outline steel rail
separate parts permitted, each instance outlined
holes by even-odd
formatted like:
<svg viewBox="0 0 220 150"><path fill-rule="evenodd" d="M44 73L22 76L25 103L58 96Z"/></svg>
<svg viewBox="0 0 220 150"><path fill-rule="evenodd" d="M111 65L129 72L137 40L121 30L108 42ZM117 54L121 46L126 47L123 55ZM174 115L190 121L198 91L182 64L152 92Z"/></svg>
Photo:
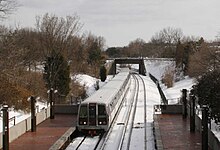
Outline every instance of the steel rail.
<svg viewBox="0 0 220 150"><path fill-rule="evenodd" d="M146 99L147 101L146 96L146 88L143 78L139 75L138 75L141 80L143 84L144 90L144 127L145 131L144 134L145 148L144 146L145 150L147 150L147 110Z"/></svg>
<svg viewBox="0 0 220 150"><path fill-rule="evenodd" d="M138 87L138 85L139 87L138 82L135 76L135 75L132 74L133 77L135 81L135 90L133 90L137 92L135 92L134 92L131 99L132 99L132 100L131 104L129 108L129 112L127 116L128 116L126 122L125 126L123 130L122 137L118 147L118 150L121 150L123 147L123 143L125 139L126 132L130 132L129 133L128 139L129 137L128 142L127 148L129 148L130 139L131 135L131 130L127 131L128 124L130 119L130 115L134 116L133 110L133 108L137 108L136 107L137 102L137 97L138 91L137 93L138 89L139 89ZM133 103L135 103L134 107L133 107ZM132 119L133 121L134 119L134 118L133 116Z"/></svg>
<svg viewBox="0 0 220 150"><path fill-rule="evenodd" d="M136 76L134 74L133 76L136 81L137 85L137 91L135 97L134 110L133 111L135 112L133 112L131 120L132 120L131 126L133 127L134 125L134 121L136 110L136 109L138 98L139 89L140 85ZM126 149L128 150L130 145L132 132L132 129L131 129L128 134L129 134L128 138L129 137L127 145L127 148Z"/></svg>
<svg viewBox="0 0 220 150"><path fill-rule="evenodd" d="M81 141L76 148L76 150L78 150L82 144L85 140L87 136L84 136L84 137Z"/></svg>

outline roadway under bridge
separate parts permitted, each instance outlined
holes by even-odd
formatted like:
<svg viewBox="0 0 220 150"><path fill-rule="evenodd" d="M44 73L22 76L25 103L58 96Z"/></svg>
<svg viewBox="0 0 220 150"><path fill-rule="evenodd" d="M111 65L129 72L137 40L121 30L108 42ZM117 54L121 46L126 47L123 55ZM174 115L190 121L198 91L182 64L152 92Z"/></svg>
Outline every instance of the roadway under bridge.
<svg viewBox="0 0 220 150"><path fill-rule="evenodd" d="M139 64L139 74L146 75L146 69L144 63L144 59L140 58L116 58L115 60L114 58L111 64L109 67L108 75L109 74L115 75L116 73L116 65L119 64Z"/></svg>

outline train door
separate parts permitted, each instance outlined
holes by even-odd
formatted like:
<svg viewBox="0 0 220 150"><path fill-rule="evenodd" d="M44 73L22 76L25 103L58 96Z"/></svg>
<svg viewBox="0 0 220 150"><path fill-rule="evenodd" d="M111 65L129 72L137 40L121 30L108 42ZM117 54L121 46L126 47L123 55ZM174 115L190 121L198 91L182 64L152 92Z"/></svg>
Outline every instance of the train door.
<svg viewBox="0 0 220 150"><path fill-rule="evenodd" d="M90 103L89 106L89 125L96 126L96 119L97 121L96 114L96 103Z"/></svg>

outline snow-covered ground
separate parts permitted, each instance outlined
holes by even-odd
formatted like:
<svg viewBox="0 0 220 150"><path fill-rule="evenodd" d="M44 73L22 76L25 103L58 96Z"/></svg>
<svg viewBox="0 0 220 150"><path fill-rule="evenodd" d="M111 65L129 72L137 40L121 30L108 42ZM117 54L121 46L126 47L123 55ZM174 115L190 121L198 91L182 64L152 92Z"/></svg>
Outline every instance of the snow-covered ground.
<svg viewBox="0 0 220 150"><path fill-rule="evenodd" d="M71 79L77 81L80 85L85 86L86 90L86 94L89 96L91 96L91 94L92 94L96 91L95 88L97 81L98 83L100 88L104 85L111 79L114 77L112 75L108 75L106 80L105 82L101 82L101 80L90 76L85 74L78 74L76 75L71 77Z"/></svg>
<svg viewBox="0 0 220 150"><path fill-rule="evenodd" d="M147 72L148 73L150 73L159 80L161 87L164 92L165 95L168 100L168 104L176 104L178 103L181 96L181 90L183 89L187 89L189 92L192 86L195 82L195 80L191 78L187 77L179 81L174 83L173 87L169 88L168 88L161 83L160 81L161 81L164 74L168 69L171 70L175 70L175 62L171 60L157 59L153 60L154 59L150 60L145 60L145 64Z"/></svg>
<svg viewBox="0 0 220 150"><path fill-rule="evenodd" d="M147 143L147 148L152 150L154 149L154 145L153 126L153 118L154 110L153 106L161 103L161 100L160 95L155 84L149 77L150 76L143 76L147 92ZM146 68L148 73L150 73L155 76L158 80L161 80L163 75L167 68L171 69L170 68L174 69L175 68L174 63L173 61L155 60L157 61L150 60L149 61L145 61ZM187 78L184 80L174 84L174 87L170 88L163 87L166 92L166 95L169 96L169 99L180 98L181 94L180 90L184 88L188 89L192 86L193 82L193 80L189 78ZM140 134L137 129L137 133L135 129L133 133L133 135L135 140L134 139L131 143L132 145L131 149L141 149L144 147L139 142L143 140L144 139L139 139L141 132ZM89 85L88 90L90 86L91 89L96 81L97 80L90 80L88 81L93 83L86 83L82 82L81 84ZM111 148L116 147L117 143L116 141L114 142L117 136L116 136L109 141L112 141L110 145ZM132 68L138 69L139 65L132 65ZM115 135L116 135L120 134L119 133L118 129L116 133L115 131ZM137 111L142 110L140 106L139 108L138 106ZM82 79L87 82L88 82L87 78L86 80ZM140 122L140 119L139 121L136 122Z"/></svg>
<svg viewBox="0 0 220 150"><path fill-rule="evenodd" d="M159 80L161 80L163 75L164 75L165 71L169 69L170 70L174 70L175 68L175 62L171 60L157 59L154 60L154 59L150 60L145 60L145 65L147 73L150 73Z"/></svg>
<svg viewBox="0 0 220 150"><path fill-rule="evenodd" d="M144 76L146 77L143 77L146 85L147 91L147 123L149 127L148 126L147 137L148 147L149 147L153 146L152 142L154 142L152 130L153 114L153 105L160 104L160 98L158 95L158 91L156 85L152 82L148 76ZM165 95L169 100L169 104L174 104L178 102L178 100L181 96L181 90L184 89L190 90L193 84L194 84L194 80L188 77L184 77L186 78L182 80L173 84L175 85L171 88L168 88L162 85L162 88L165 94ZM161 80L164 73L168 68L174 69L175 67L174 63L175 62L166 60L167 61L161 60L145 60L145 64L147 72L147 73L151 73L153 75L159 80ZM80 84L85 86L87 90L87 94L90 95L95 92L95 85L97 81L99 82L99 86L101 87L109 81L112 77L113 76L108 76L107 80L104 82L102 82L95 78L89 76L87 75L79 74L73 77L71 78L73 78L80 83ZM25 114L24 112L20 112L11 110L10 112L9 110L9 118L15 116L16 120L16 124L17 123L25 119L30 116L30 114ZM219 129L218 127L212 125L212 129L217 136L219 138L220 138ZM43 107L47 107L47 104L39 103L35 104L39 106L39 110L43 108ZM2 132L2 119L0 116L0 132ZM132 65L137 69L138 69L138 65ZM10 126L13 126L13 122L10 122Z"/></svg>
<svg viewBox="0 0 220 150"><path fill-rule="evenodd" d="M168 101L168 104L177 104L179 102L181 95L182 91L181 93L182 89L187 89L188 93L191 89L193 84L195 83L194 79L187 77L185 77L185 79L179 81L174 83L174 86L170 88L167 88L163 86L163 90L166 97Z"/></svg>

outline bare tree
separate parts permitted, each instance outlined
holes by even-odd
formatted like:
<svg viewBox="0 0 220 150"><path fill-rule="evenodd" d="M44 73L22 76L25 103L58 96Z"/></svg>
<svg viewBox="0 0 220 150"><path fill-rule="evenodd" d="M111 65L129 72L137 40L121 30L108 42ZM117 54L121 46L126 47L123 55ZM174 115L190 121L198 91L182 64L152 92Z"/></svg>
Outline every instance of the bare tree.
<svg viewBox="0 0 220 150"><path fill-rule="evenodd" d="M19 5L18 4L16 0L0 0L0 18L3 19L7 17L7 15L11 14L12 12L16 10Z"/></svg>
<svg viewBox="0 0 220 150"><path fill-rule="evenodd" d="M202 43L198 50L192 55L190 56L189 63L189 67L188 72L190 76L198 77L199 76L206 72L215 70L217 66L216 67L216 62L220 60L216 60L217 58L216 52L218 52L216 48L215 47L211 47L206 43Z"/></svg>
<svg viewBox="0 0 220 150"><path fill-rule="evenodd" d="M165 28L158 32L151 38L151 42L153 43L157 43L172 44L177 44L179 40L183 37L183 33L181 29L179 28L174 28L168 27L166 28Z"/></svg>
<svg viewBox="0 0 220 150"><path fill-rule="evenodd" d="M131 54L129 55L135 57L139 57L143 56L143 51L145 50L143 50L146 43L144 43L146 42L142 39L139 38L135 40L130 42L128 46L128 52Z"/></svg>
<svg viewBox="0 0 220 150"><path fill-rule="evenodd" d="M54 52L61 52L66 55L67 55L67 47L68 49L71 42L73 37L77 35L82 26L79 21L79 17L77 15L71 16L67 16L66 18L60 17L58 17L54 15L50 15L47 13L42 17L38 16L37 18L36 16L36 26L38 31L41 35L40 38L41 46L44 52L45 56L49 56Z"/></svg>
<svg viewBox="0 0 220 150"><path fill-rule="evenodd" d="M159 46L162 52L161 55L161 57L175 57L175 47L178 42L179 41L180 41L183 36L182 30L179 28L175 28L167 27L156 33L151 39L151 43L156 45Z"/></svg>

